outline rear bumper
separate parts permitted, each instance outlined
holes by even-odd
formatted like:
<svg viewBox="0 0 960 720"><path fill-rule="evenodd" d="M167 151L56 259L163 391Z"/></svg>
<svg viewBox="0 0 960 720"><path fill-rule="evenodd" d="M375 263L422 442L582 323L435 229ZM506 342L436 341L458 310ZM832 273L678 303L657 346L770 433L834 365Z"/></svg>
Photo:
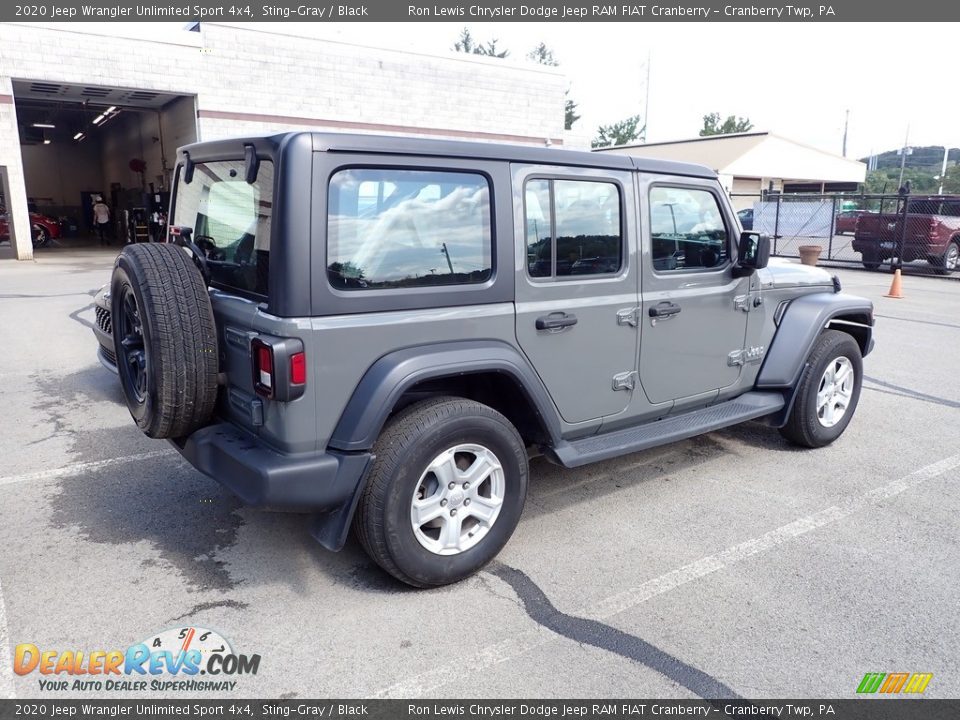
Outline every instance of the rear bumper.
<svg viewBox="0 0 960 720"><path fill-rule="evenodd" d="M900 239L896 236L878 238L857 238L852 241L851 247L854 252L865 253L871 253L885 258L895 256L900 247ZM903 247L904 259L921 259L932 256L942 255L946 249L946 245L938 243L930 239L908 237L903 240Z"/></svg>
<svg viewBox="0 0 960 720"><path fill-rule="evenodd" d="M301 511L329 511L351 504L374 458L370 453L321 453L294 456L278 452L266 446L256 438L228 423L220 423L200 429L188 437L169 441L196 469L227 487L249 505Z"/></svg>

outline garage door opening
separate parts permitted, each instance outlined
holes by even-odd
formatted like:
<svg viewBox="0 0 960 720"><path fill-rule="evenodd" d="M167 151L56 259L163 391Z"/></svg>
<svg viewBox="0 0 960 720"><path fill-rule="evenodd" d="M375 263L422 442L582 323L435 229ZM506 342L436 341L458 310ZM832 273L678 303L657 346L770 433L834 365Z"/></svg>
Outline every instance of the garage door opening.
<svg viewBox="0 0 960 720"><path fill-rule="evenodd" d="M167 207L177 147L197 141L195 96L92 85L72 85L45 81L13 80L13 86L30 222L34 249L94 247L158 239Z"/></svg>

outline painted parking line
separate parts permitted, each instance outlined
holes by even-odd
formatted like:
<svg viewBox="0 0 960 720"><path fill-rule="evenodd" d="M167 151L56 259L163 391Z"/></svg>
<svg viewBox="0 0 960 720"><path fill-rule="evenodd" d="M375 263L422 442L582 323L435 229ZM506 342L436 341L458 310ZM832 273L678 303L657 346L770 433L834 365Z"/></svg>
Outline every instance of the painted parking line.
<svg viewBox="0 0 960 720"><path fill-rule="evenodd" d="M39 481L71 476L98 470L116 465L141 461L163 456L179 457L172 450L161 450L102 460L78 463L52 469L25 474L0 477L0 486L9 485L25 482Z"/></svg>
<svg viewBox="0 0 960 720"><path fill-rule="evenodd" d="M655 597L794 540L816 530L846 518L878 502L892 498L929 480L960 467L960 452L900 478L812 514L797 519L790 523L654 578L635 587L610 596L572 613L589 619L600 620L619 614ZM448 683L451 678L459 677L464 667L470 667L473 672L510 660L560 637L538 625L536 629L517 634L505 640L488 645L472 655L400 681L376 693L373 697L386 698L421 697Z"/></svg>

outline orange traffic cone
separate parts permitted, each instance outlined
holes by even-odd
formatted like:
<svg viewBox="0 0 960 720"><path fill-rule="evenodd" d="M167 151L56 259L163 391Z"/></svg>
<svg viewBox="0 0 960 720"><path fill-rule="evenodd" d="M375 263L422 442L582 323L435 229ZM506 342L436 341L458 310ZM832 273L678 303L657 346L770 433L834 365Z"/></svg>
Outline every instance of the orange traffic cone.
<svg viewBox="0 0 960 720"><path fill-rule="evenodd" d="M902 288L901 270L898 267L895 271L889 292L884 297L899 299L903 299Z"/></svg>

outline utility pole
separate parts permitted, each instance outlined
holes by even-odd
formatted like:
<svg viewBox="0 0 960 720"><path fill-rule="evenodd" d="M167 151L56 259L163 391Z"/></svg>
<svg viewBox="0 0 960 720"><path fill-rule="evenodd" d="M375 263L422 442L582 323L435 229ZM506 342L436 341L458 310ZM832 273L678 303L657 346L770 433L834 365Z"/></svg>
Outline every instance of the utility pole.
<svg viewBox="0 0 960 720"><path fill-rule="evenodd" d="M643 142L646 143L649 125L649 105L650 83L651 61L651 53L648 49L647 70L645 93L644 119L643 138Z"/></svg>
<svg viewBox="0 0 960 720"><path fill-rule="evenodd" d="M445 242L443 242L441 250L442 254L445 256L449 269L451 275L454 275L454 270L447 246Z"/></svg>
<svg viewBox="0 0 960 720"><path fill-rule="evenodd" d="M849 108L844 112L846 113L843 137L842 153L843 157L847 157L847 139L848 135L849 115Z"/></svg>
<svg viewBox="0 0 960 720"><path fill-rule="evenodd" d="M945 144L944 149L944 154L943 158L941 171L940 176L940 184L938 194L943 194L944 181L947 168L948 160L949 146Z"/></svg>
<svg viewBox="0 0 960 720"><path fill-rule="evenodd" d="M909 134L909 122L907 126L905 138L901 154L901 164L899 182L898 187L903 187L903 178L905 167L905 162L908 150Z"/></svg>

